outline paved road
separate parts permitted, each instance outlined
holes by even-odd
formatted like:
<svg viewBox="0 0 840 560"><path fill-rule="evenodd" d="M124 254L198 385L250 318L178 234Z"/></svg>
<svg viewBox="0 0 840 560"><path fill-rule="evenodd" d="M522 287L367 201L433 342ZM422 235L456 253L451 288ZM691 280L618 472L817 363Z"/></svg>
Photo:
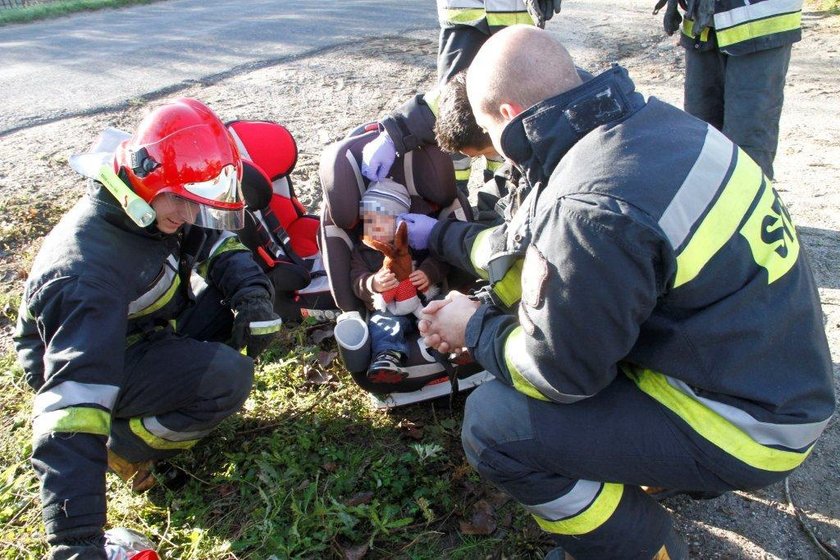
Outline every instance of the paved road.
<svg viewBox="0 0 840 560"><path fill-rule="evenodd" d="M236 2L221 0L171 0L151 4L80 14L49 21L0 27L0 136L20 128L122 105L137 97L164 93L196 80L210 81L245 68L252 68L370 37L438 27L433 0L251 0Z"/></svg>

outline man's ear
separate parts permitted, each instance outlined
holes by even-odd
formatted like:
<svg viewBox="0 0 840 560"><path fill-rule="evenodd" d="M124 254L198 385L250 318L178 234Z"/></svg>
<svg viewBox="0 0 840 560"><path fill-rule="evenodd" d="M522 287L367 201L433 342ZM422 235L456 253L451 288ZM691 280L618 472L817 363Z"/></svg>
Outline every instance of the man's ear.
<svg viewBox="0 0 840 560"><path fill-rule="evenodd" d="M508 102L502 103L499 107L499 112L505 122L508 122L514 118L518 115L523 112L523 107L519 104L515 102Z"/></svg>

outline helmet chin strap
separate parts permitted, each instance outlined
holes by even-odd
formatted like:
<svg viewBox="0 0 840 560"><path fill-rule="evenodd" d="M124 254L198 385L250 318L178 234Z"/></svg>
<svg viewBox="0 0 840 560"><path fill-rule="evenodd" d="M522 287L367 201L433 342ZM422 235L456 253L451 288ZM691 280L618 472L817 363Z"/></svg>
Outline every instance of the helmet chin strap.
<svg viewBox="0 0 840 560"><path fill-rule="evenodd" d="M97 178L116 199L121 206L134 223L141 227L146 227L152 224L156 218L156 213L153 208L125 184L113 170L111 166L107 164L101 167Z"/></svg>

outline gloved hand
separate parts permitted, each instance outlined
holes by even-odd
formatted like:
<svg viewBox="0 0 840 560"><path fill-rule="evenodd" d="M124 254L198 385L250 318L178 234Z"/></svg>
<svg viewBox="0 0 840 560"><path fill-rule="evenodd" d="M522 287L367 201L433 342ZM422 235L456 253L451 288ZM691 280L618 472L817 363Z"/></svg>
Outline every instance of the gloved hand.
<svg viewBox="0 0 840 560"><path fill-rule="evenodd" d="M537 27L544 28L546 22L552 18L554 14L561 12L561 4L562 0L525 0L526 9Z"/></svg>
<svg viewBox="0 0 840 560"><path fill-rule="evenodd" d="M670 36L679 30L682 19L678 9L678 0L659 0L654 8L653 14L656 15L663 6L667 5L663 18L663 27L666 33Z"/></svg>
<svg viewBox="0 0 840 560"><path fill-rule="evenodd" d="M396 154L396 150L393 142L387 132L382 131L379 136L364 146L362 154L362 162L361 171L364 176L372 181L380 181L387 176L395 160Z"/></svg>
<svg viewBox="0 0 840 560"><path fill-rule="evenodd" d="M235 349L247 348L247 355L252 358L259 356L270 344L280 329L283 320L274 312L271 299L266 295L250 294L235 303L234 310L234 322L232 332L232 344Z"/></svg>
<svg viewBox="0 0 840 560"><path fill-rule="evenodd" d="M398 223L403 222L407 223L408 231L408 242L410 247L417 250L425 250L428 246L428 240L431 232L438 220L422 214L410 213L405 213L398 216Z"/></svg>

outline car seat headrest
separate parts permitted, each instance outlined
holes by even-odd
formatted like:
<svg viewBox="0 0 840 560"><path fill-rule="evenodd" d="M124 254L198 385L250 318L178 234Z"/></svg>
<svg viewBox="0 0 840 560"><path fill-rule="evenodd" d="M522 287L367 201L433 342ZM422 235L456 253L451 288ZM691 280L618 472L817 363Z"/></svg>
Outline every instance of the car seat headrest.
<svg viewBox="0 0 840 560"><path fill-rule="evenodd" d="M268 121L242 121L227 122L227 127L233 138L240 152L241 158L249 160L262 169L271 181L291 173L297 161L298 149L293 136L285 127L277 123Z"/></svg>
<svg viewBox="0 0 840 560"><path fill-rule="evenodd" d="M376 130L349 137L328 146L322 154L319 167L319 173L326 207L333 223L342 229L351 230L357 225L359 218L359 201L368 184L368 180L361 175L361 161L363 147L378 135ZM405 185L412 198L412 211L416 211L414 201L425 202L422 206L445 207L452 203L457 194L453 164L450 156L434 146L427 146L397 157L391 169L390 175L394 181Z"/></svg>

